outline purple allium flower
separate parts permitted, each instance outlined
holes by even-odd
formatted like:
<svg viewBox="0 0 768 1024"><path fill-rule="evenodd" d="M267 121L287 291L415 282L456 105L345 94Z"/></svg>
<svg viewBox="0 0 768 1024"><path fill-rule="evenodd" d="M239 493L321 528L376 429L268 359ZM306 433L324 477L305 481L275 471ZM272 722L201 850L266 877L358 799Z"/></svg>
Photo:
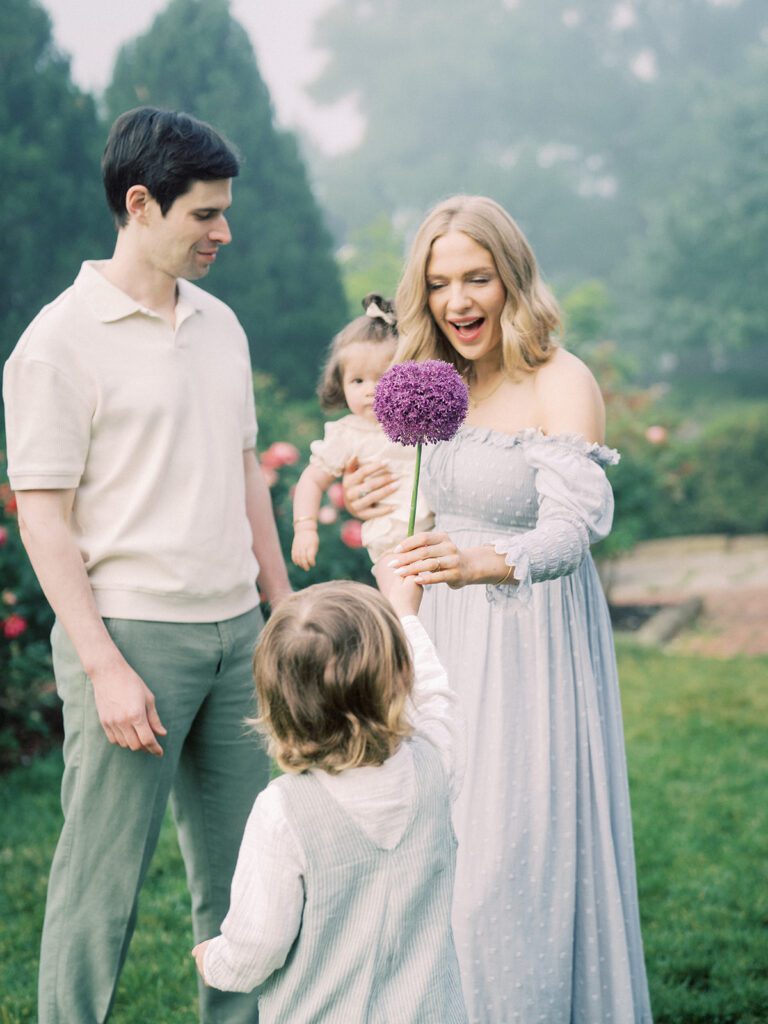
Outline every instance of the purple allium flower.
<svg viewBox="0 0 768 1024"><path fill-rule="evenodd" d="M462 378L452 365L440 360L412 361L394 365L381 377L376 388L373 410L385 433L392 441L409 446L448 440L455 435L465 418L468 406L468 389Z"/></svg>

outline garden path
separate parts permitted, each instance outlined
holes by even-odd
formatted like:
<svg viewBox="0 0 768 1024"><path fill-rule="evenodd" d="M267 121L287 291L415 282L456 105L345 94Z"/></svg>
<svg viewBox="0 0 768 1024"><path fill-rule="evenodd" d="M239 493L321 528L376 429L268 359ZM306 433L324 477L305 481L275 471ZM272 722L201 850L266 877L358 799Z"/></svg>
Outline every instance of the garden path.
<svg viewBox="0 0 768 1024"><path fill-rule="evenodd" d="M768 655L768 535L731 537L713 535L673 538L644 542L603 571L612 602L619 604L671 603L695 596L703 598L704 609L696 623L681 632L667 648L676 653L692 653L715 657L729 657L737 655Z"/></svg>

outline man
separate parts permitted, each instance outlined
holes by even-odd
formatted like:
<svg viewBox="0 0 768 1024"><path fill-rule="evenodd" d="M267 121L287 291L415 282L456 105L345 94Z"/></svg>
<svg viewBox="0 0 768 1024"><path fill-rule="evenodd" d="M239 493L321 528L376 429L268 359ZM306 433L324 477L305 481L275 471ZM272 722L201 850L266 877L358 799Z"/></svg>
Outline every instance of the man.
<svg viewBox="0 0 768 1024"><path fill-rule="evenodd" d="M52 640L55 676L64 711L63 826L51 870L41 951L39 1024L88 1024L107 1020L135 922L137 902L170 793L191 890L195 940L215 935L228 906L229 886L245 821L258 791L268 782L268 760L242 726L253 709L250 657L261 622L255 580L273 605L290 591L269 498L254 452L256 427L248 349L243 330L229 307L188 281L204 277L231 236L226 219L238 157L213 128L186 115L144 107L122 114L112 127L102 162L106 194L118 228L112 259L84 264L74 284L41 312L23 335L4 369L9 474L17 498L22 539L56 617ZM201 989L201 1020L235 1024L257 1020L254 997Z"/></svg>

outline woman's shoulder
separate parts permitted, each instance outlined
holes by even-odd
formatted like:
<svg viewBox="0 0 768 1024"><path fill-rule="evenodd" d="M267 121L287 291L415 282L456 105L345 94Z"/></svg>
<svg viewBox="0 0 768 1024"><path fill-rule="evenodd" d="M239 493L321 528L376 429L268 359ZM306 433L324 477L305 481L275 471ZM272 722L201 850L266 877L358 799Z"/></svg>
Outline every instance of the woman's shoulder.
<svg viewBox="0 0 768 1024"><path fill-rule="evenodd" d="M597 383L592 372L584 361L570 351L558 346L547 361L537 368L535 372L535 384L538 390L544 390L556 388L562 384L571 386L580 384L585 387L597 387Z"/></svg>
<svg viewBox="0 0 768 1024"><path fill-rule="evenodd" d="M534 386L541 427L546 434L581 434L589 441L600 442L604 441L605 425L604 403L597 381L589 368L580 358L564 349L558 348L547 362L535 371Z"/></svg>

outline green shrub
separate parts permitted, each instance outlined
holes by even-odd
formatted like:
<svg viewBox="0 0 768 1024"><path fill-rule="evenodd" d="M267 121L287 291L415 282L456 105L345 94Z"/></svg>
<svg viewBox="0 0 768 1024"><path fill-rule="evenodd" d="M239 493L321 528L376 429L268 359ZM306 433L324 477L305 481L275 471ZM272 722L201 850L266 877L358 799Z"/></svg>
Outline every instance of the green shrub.
<svg viewBox="0 0 768 1024"><path fill-rule="evenodd" d="M621 463L607 470L616 496L613 533L596 549L599 557L611 557L634 546L640 540L682 535L709 534L748 534L768 531L768 404L742 404L713 420L708 409L690 412L659 402L660 394L652 388L641 389L631 386L629 369L622 364L613 344L605 343L580 351L600 382L607 403L608 443L621 452Z"/></svg>
<svg viewBox="0 0 768 1024"><path fill-rule="evenodd" d="M47 747L60 730L60 710L53 683L48 638L52 623L52 613L40 589L19 537L15 500L7 483L2 483L0 490L0 770L28 759L30 755Z"/></svg>
<svg viewBox="0 0 768 1024"><path fill-rule="evenodd" d="M732 413L716 420L705 428L700 437L678 444L668 467L661 522L657 526L662 535L711 533L746 534L768 531L768 409L751 409L746 413Z"/></svg>

